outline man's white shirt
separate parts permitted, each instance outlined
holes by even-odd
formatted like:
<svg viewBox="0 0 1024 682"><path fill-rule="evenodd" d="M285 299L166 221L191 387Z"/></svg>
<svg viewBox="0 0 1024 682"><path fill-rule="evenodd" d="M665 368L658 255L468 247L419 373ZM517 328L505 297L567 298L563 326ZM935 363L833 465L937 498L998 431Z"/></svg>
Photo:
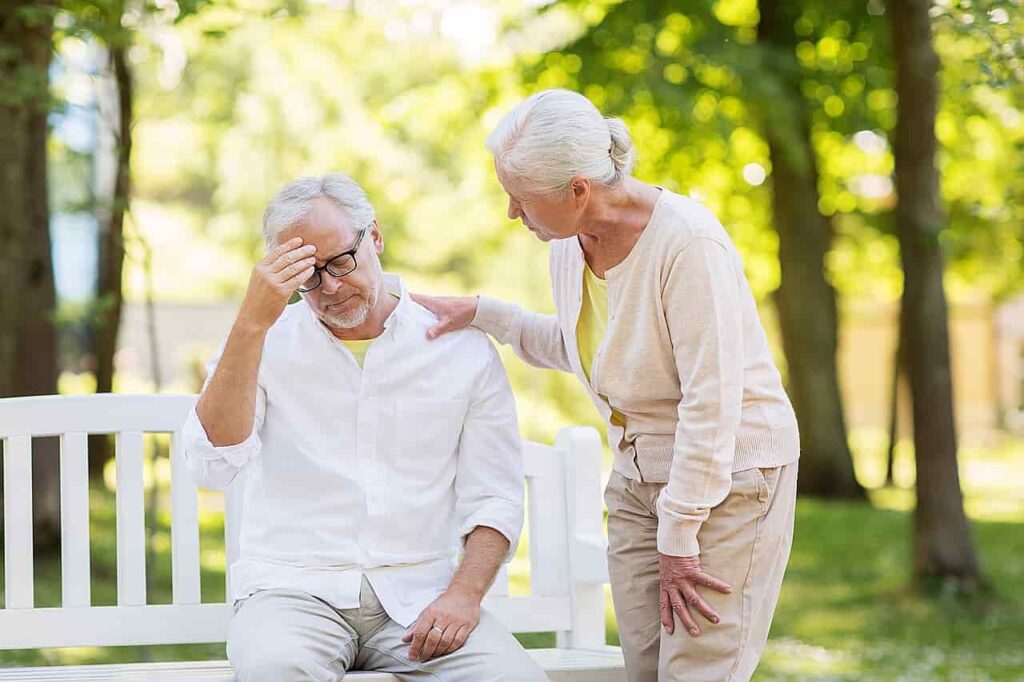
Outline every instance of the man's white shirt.
<svg viewBox="0 0 1024 682"><path fill-rule="evenodd" d="M259 370L253 433L240 444L214 448L193 408L184 426L184 451L195 481L204 487L223 489L242 472L244 488L238 559L229 567L233 601L263 589L293 589L307 592L339 608L358 608L361 577L366 575L391 618L406 627L446 589L453 574L461 539L478 525L493 528L508 538L514 555L523 521L524 473L514 401L504 367L484 333L468 329L428 340L425 333L437 318L410 299L400 278L385 274L385 287L401 293L398 304L367 351L362 369L346 346L328 331L304 301L289 305L267 334ZM222 348L206 368L212 378Z"/></svg>

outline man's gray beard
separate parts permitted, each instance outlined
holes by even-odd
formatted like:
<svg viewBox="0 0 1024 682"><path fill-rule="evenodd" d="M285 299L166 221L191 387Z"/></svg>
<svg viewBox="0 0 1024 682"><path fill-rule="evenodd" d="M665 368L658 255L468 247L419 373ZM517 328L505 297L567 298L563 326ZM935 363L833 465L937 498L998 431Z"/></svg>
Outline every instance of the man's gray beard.
<svg viewBox="0 0 1024 682"><path fill-rule="evenodd" d="M379 298L380 284L371 291L370 300L364 300L362 304L352 311L345 313L337 313L325 311L319 311L319 316L322 321L330 327L341 329L349 329L357 327L364 323L367 319L371 311L376 305Z"/></svg>

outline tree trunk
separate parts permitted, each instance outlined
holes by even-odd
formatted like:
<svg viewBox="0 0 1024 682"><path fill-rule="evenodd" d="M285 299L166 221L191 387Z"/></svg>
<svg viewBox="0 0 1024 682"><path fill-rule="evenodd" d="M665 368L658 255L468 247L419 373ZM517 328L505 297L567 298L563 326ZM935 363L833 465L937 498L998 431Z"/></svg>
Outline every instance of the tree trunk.
<svg viewBox="0 0 1024 682"><path fill-rule="evenodd" d="M931 0L895 0L889 5L898 99L898 122L894 138L897 231L904 273L901 333L906 344L904 357L911 392L917 479L917 503L914 516L914 570L918 583L947 582L962 590L973 590L981 575L963 506L957 463L957 443L954 419L946 298L943 283L944 262L939 235L945 219L940 205L938 172L935 163L936 148L935 121L937 108L939 60L933 46L929 13Z"/></svg>
<svg viewBox="0 0 1024 682"><path fill-rule="evenodd" d="M789 378L788 387L800 425L802 454L799 485L800 493L834 497L864 497L864 491L856 479L848 443L836 365L838 319L835 291L824 275L825 258L831 246L832 232L828 219L819 212L818 172L811 142L808 109L800 89L800 73L795 57L796 38L792 28L797 14L782 0L760 0L759 41L772 50L772 59L782 65L777 74L789 114L780 120L766 120L765 131L772 166L773 222L778 234L781 281L775 295L784 352L788 361Z"/></svg>
<svg viewBox="0 0 1024 682"><path fill-rule="evenodd" d="M888 433L889 439L886 454L886 471L883 486L894 486L894 456L899 434L900 377L904 374L902 353L903 345L902 335L897 331L897 348L894 355L893 364L893 371L890 398L890 416Z"/></svg>
<svg viewBox="0 0 1024 682"><path fill-rule="evenodd" d="M24 301L19 291L28 267L26 250L30 235L39 228L37 192L47 187L35 187L41 153L45 165L45 147L40 149L37 131L41 122L45 126L49 98L47 71L50 55L50 24L40 17L35 17L35 2L0 3L0 42L5 48L0 54L0 205L4 206L0 214L0 293L0 324L5 332L0 334L0 396L15 396L14 380L18 359L19 327Z"/></svg>
<svg viewBox="0 0 1024 682"><path fill-rule="evenodd" d="M54 322L56 299L50 246L46 147L48 127L49 97L48 71L52 50L52 26L55 4L39 1L0 4L0 41L5 48L0 65L0 194L4 203L0 216L0 322L5 332L0 335L0 396L52 394L57 392L57 340ZM51 552L59 541L59 461L56 439L48 438L33 441L33 523L36 551Z"/></svg>
<svg viewBox="0 0 1024 682"><path fill-rule="evenodd" d="M118 125L115 135L116 168L108 221L99 231L99 256L96 323L93 335L97 393L110 393L113 389L114 359L122 312L123 295L122 280L125 251L124 244L124 219L130 198L131 184L130 167L132 146L133 100L134 81L127 55L130 46L125 41L110 47L110 59L115 79L117 95ZM113 455L111 438L104 435L90 436L90 478L95 481L101 480L105 464Z"/></svg>

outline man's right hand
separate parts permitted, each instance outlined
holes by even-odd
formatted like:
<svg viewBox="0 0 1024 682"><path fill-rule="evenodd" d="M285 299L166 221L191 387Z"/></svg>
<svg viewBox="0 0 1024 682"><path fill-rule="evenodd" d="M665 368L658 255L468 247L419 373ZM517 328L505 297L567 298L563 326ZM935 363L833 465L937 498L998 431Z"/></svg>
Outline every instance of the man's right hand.
<svg viewBox="0 0 1024 682"><path fill-rule="evenodd" d="M243 303L238 317L239 321L263 331L269 329L280 316L291 297L314 273L316 246L311 244L303 245L301 237L294 237L270 251L264 259L254 267Z"/></svg>

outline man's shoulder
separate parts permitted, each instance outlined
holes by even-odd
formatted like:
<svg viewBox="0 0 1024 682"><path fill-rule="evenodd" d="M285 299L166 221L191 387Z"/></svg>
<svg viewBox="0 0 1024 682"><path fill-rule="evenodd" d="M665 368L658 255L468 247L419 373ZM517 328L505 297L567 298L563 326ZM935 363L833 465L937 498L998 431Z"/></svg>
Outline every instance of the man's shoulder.
<svg viewBox="0 0 1024 682"><path fill-rule="evenodd" d="M427 339L426 335L428 330L439 323L439 319L432 311L410 299L410 307L409 322L413 327L415 333L420 333L425 343L436 344L449 352L469 352L478 354L487 359L494 350L493 346L486 333L472 327L446 333L435 339Z"/></svg>

